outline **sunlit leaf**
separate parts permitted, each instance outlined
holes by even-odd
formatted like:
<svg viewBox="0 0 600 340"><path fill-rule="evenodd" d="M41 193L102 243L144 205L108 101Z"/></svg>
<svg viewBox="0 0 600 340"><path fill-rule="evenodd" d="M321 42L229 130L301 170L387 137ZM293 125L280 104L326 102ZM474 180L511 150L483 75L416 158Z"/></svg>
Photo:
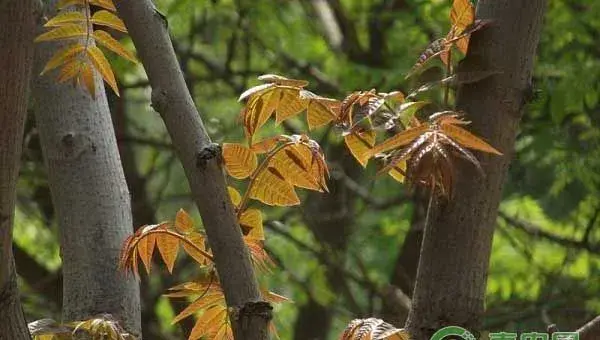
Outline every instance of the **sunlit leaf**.
<svg viewBox="0 0 600 340"><path fill-rule="evenodd" d="M120 42L115 39L108 33L102 30L94 30L93 35L94 40L100 45L106 48L120 56L134 63L138 62L134 54L129 51L123 47Z"/></svg>
<svg viewBox="0 0 600 340"><path fill-rule="evenodd" d="M116 8L112 0L89 0L90 4L106 9L113 12L116 12Z"/></svg>
<svg viewBox="0 0 600 340"><path fill-rule="evenodd" d="M115 77L110 64L106 58L103 53L98 47L94 46L89 46L87 49L87 53L90 60L94 66L99 72L102 76L102 77L109 85L113 90L118 97L119 94L118 88Z"/></svg>
<svg viewBox="0 0 600 340"><path fill-rule="evenodd" d="M245 146L237 143L224 143L222 146L222 153L226 169L229 175L237 179L243 179L251 175L258 165L258 161L255 153Z"/></svg>
<svg viewBox="0 0 600 340"><path fill-rule="evenodd" d="M185 234L193 230L193 225L194 225L193 221L187 212L182 209L180 209L177 213L176 215L174 227L180 233Z"/></svg>
<svg viewBox="0 0 600 340"><path fill-rule="evenodd" d="M112 13L106 10L99 10L92 15L91 21L93 24L105 26L123 32L128 32L122 20Z"/></svg>
<svg viewBox="0 0 600 340"><path fill-rule="evenodd" d="M209 260L205 255L205 253L200 252L197 248L203 249L208 252L205 248L205 238L203 234L196 232L192 232L186 235L186 239L196 245L196 248L186 242L181 242L182 245L185 252L190 256L197 262L200 264L206 264Z"/></svg>
<svg viewBox="0 0 600 340"><path fill-rule="evenodd" d="M406 166L406 161L401 161L400 163L393 167L392 168L388 173L393 179L401 183L405 182Z"/></svg>
<svg viewBox="0 0 600 340"><path fill-rule="evenodd" d="M40 75L42 75L51 70L62 65L68 61L74 58L85 49L85 46L78 44L72 44L56 52L50 60L46 64L43 70Z"/></svg>
<svg viewBox="0 0 600 340"><path fill-rule="evenodd" d="M473 23L475 17L475 13L474 8L470 1L471 0L454 0L450 14L451 21L453 26L454 35L460 35L467 27ZM456 45L462 53L466 53L468 47L469 37L467 36L455 42Z"/></svg>
<svg viewBox="0 0 600 340"><path fill-rule="evenodd" d="M241 194L234 188L230 186L228 186L228 192L232 202L236 208L241 202L241 198L242 200Z"/></svg>
<svg viewBox="0 0 600 340"><path fill-rule="evenodd" d="M264 82L270 83L274 83L280 85L298 87L304 87L308 85L308 81L302 80L290 79L282 76L271 74L265 74L267 75L262 75L258 77L258 79Z"/></svg>
<svg viewBox="0 0 600 340"><path fill-rule="evenodd" d="M497 150L487 143L478 137L474 135L468 131L458 126L451 124L442 124L441 129L450 137L455 140L460 144L466 147L473 149L498 155L502 155L502 153Z"/></svg>
<svg viewBox="0 0 600 340"><path fill-rule="evenodd" d="M81 25L75 24L68 24L39 35L34 41L36 42L49 41L65 39L78 38L86 37L88 33L87 29Z"/></svg>
<svg viewBox="0 0 600 340"><path fill-rule="evenodd" d="M404 146L409 144L422 134L428 130L428 128L426 125L422 125L414 128L410 128L399 133L372 148L369 155L373 155L384 152Z"/></svg>
<svg viewBox="0 0 600 340"><path fill-rule="evenodd" d="M285 120L291 118L300 113L307 107L308 102L299 96L299 90L291 89L283 89L281 93L276 110L276 122L280 123Z"/></svg>
<svg viewBox="0 0 600 340"><path fill-rule="evenodd" d="M320 164L316 164L316 162L323 162L312 151L307 145L299 144L291 144L279 150L271 159L269 166L274 168L283 176L286 181L295 186L318 191L327 191L326 186L322 185L325 183L323 168Z"/></svg>
<svg viewBox="0 0 600 340"><path fill-rule="evenodd" d="M82 23L86 23L86 16L82 13L78 11L72 11L68 12L63 12L59 13L44 24L44 27L56 27L65 26L65 24L71 24L75 23L81 25ZM85 26L82 26L82 29L85 29Z"/></svg>
<svg viewBox="0 0 600 340"><path fill-rule="evenodd" d="M210 337L214 328L218 327L224 323L228 318L227 309L221 306L214 306L214 307L207 309L198 319L192 330L189 335L188 340L195 340L199 339L203 336L207 336L212 339L214 337Z"/></svg>
<svg viewBox="0 0 600 340"><path fill-rule="evenodd" d="M286 181L284 176L276 169L272 167L267 167L267 169L260 172L256 179L255 179L250 192L250 198L258 200L268 205L279 206L291 206L299 204L300 201L292 185Z"/></svg>
<svg viewBox="0 0 600 340"><path fill-rule="evenodd" d="M251 208L244 211L241 215L239 221L240 226L244 232L247 238L255 240L264 240L265 238L263 224L262 214L260 210Z"/></svg>
<svg viewBox="0 0 600 340"><path fill-rule="evenodd" d="M371 131L355 132L349 134L344 137L344 140L347 147L356 160L364 167L366 167L368 161L372 154L370 152L372 148L375 143L376 136L375 131Z"/></svg>
<svg viewBox="0 0 600 340"><path fill-rule="evenodd" d="M150 234L140 239L137 246L138 250L138 255L142 261L146 269L147 274L150 274L153 254L156 243L156 237L154 234Z"/></svg>
<svg viewBox="0 0 600 340"><path fill-rule="evenodd" d="M95 98L96 92L96 87L93 68L88 64L82 64L82 66L80 70L80 81L85 87L92 97L93 98Z"/></svg>
<svg viewBox="0 0 600 340"><path fill-rule="evenodd" d="M281 136L276 136L264 139L259 142L253 144L250 148L251 150L257 154L262 154L266 153L270 151L277 146L278 143L283 140Z"/></svg>
<svg viewBox="0 0 600 340"><path fill-rule="evenodd" d="M398 329L380 319L372 318L366 319L358 319L352 320L344 331L339 340L409 340L410 338L408 332L402 329Z"/></svg>
<svg viewBox="0 0 600 340"><path fill-rule="evenodd" d="M179 246L179 239L175 237L164 235L160 235L162 236L156 238L156 243L160 254L162 258L168 269L169 273L172 273L173 269L176 259Z"/></svg>

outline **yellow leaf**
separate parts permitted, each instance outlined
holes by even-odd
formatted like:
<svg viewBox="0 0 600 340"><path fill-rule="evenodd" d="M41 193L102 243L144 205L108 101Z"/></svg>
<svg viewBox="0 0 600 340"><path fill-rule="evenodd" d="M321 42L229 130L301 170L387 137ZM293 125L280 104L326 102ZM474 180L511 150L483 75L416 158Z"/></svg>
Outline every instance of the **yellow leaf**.
<svg viewBox="0 0 600 340"><path fill-rule="evenodd" d="M293 187L290 183L286 182L284 177L275 169L271 167L267 167L267 169L260 172L256 179L255 179L251 188L250 194L250 198L258 200L268 205L277 206L291 206L299 204L300 201Z"/></svg>
<svg viewBox="0 0 600 340"><path fill-rule="evenodd" d="M112 13L108 11L104 10L99 10L92 16L91 21L93 24L105 26L109 27L122 32L128 32L122 20Z"/></svg>
<svg viewBox="0 0 600 340"><path fill-rule="evenodd" d="M349 134L344 137L345 143L348 148L356 160L365 168L369 159L372 155L370 151L375 143L376 137L375 131L371 131L355 132Z"/></svg>
<svg viewBox="0 0 600 340"><path fill-rule="evenodd" d="M428 126L424 124L419 126L412 128L407 129L403 131L388 139L382 143L375 146L370 152L370 156L380 153L384 152L404 146L409 144L416 138L428 130Z"/></svg>
<svg viewBox="0 0 600 340"><path fill-rule="evenodd" d="M112 0L89 0L90 4L109 10L113 12L116 12L116 8Z"/></svg>
<svg viewBox="0 0 600 340"><path fill-rule="evenodd" d="M202 265L208 261L204 254L194 247L190 245L186 242L181 242L185 252L189 255L197 262ZM207 252L209 251L205 249L205 245L204 243L205 239L203 235L197 232L193 232L187 235L186 234L186 239L190 241L199 248L204 250Z"/></svg>
<svg viewBox="0 0 600 340"><path fill-rule="evenodd" d="M256 94L251 97L246 106L243 116L243 120L246 133L250 138L254 134L256 130L263 126L270 117L274 111L276 106L279 101L280 91L274 88L271 88Z"/></svg>
<svg viewBox="0 0 600 340"><path fill-rule="evenodd" d="M337 117L336 116L332 109L333 105L337 105L337 101L328 103L323 101L317 100L310 100L307 109L307 120L309 131L319 127L327 124Z"/></svg>
<svg viewBox="0 0 600 340"><path fill-rule="evenodd" d="M276 267L273 261L266 252L263 247L263 242L244 237L244 241L250 253L251 259L256 271L260 273L270 273L272 267Z"/></svg>
<svg viewBox="0 0 600 340"><path fill-rule="evenodd" d="M72 23L85 24L87 20L86 16L82 13L78 11L72 11L68 12L61 12L44 24L44 27L56 27L65 26L65 24L74 24ZM83 29L86 26L82 26Z"/></svg>
<svg viewBox="0 0 600 340"><path fill-rule="evenodd" d="M171 323L174 324L191 315L203 309L208 308L219 303L220 302L224 302L224 297L221 291L217 293L209 294L204 294L198 298L183 310L175 317Z"/></svg>
<svg viewBox="0 0 600 340"><path fill-rule="evenodd" d="M502 155L502 153L494 148L490 145L478 137L472 134L468 131L455 125L449 124L441 124L441 130L447 135L458 142L461 145L473 149L498 155Z"/></svg>
<svg viewBox="0 0 600 340"><path fill-rule="evenodd" d="M226 308L221 306L216 306L206 310L202 315L197 321L189 335L188 340L195 340L199 339L203 336L210 332L213 328L219 326L226 321L228 317Z"/></svg>
<svg viewBox="0 0 600 340"><path fill-rule="evenodd" d="M175 220L175 229L180 233L184 234L189 232L193 230L193 221L187 212L182 209L181 209L177 212Z"/></svg>
<svg viewBox="0 0 600 340"><path fill-rule="evenodd" d="M398 164L391 169L388 173L393 179L401 183L405 182L406 165L406 161L404 160Z"/></svg>
<svg viewBox="0 0 600 340"><path fill-rule="evenodd" d="M251 208L244 211L240 217L239 223L241 228L245 231L244 235L245 234L247 238L255 240L264 240L265 238L263 224L262 214L260 210Z"/></svg>
<svg viewBox="0 0 600 340"><path fill-rule="evenodd" d="M253 87L243 92L238 99L238 101L242 101L242 100L252 96L257 95L262 92L268 90L268 89L276 87L276 85L271 83L272 84L264 84L256 86Z"/></svg>
<svg viewBox="0 0 600 340"><path fill-rule="evenodd" d="M113 52L122 57L134 63L138 63L138 62L135 56L121 45L121 43L115 39L108 33L102 30L94 30L93 35L94 39L97 43Z"/></svg>
<svg viewBox="0 0 600 340"><path fill-rule="evenodd" d="M147 235L142 235L139 242L137 246L138 250L138 254L144 265L148 274L150 274L153 254L155 246L156 238L156 234L149 234ZM138 261L135 258L134 261Z"/></svg>
<svg viewBox="0 0 600 340"><path fill-rule="evenodd" d="M89 46L87 50L88 57L94 66L99 72L102 76L105 81L109 84L117 96L119 96L119 93L116 81L110 64L102 52L98 47L94 46Z"/></svg>
<svg viewBox="0 0 600 340"><path fill-rule="evenodd" d="M241 202L241 198L242 198L239 192L234 188L230 186L228 186L228 192L232 202L236 208Z"/></svg>
<svg viewBox="0 0 600 340"><path fill-rule="evenodd" d="M229 175L237 179L243 179L251 175L254 170L256 169L258 162L256 155L249 148L237 143L224 143L222 147L222 153L226 169Z"/></svg>
<svg viewBox="0 0 600 340"><path fill-rule="evenodd" d="M284 296L275 293L270 291L263 290L261 293L266 302L275 303L292 302L291 300Z"/></svg>
<svg viewBox="0 0 600 340"><path fill-rule="evenodd" d="M282 76L271 74L265 74L267 75L262 75L258 77L258 79L264 82L270 83L274 83L280 85L298 87L304 87L308 85L309 83L308 81L302 80L290 79Z"/></svg>
<svg viewBox="0 0 600 340"><path fill-rule="evenodd" d="M85 46L78 44L72 44L60 50L54 54L52 58L48 61L40 75L42 75L51 70L61 65L74 58L78 54L85 50Z"/></svg>
<svg viewBox="0 0 600 340"><path fill-rule="evenodd" d="M274 155L269 163L270 166L278 170L279 173L282 174L286 181L295 186L322 192L327 190L324 177L324 170L318 166L319 159L312 157L319 157L319 155L314 155L309 147L303 144L292 144L281 149Z"/></svg>
<svg viewBox="0 0 600 340"><path fill-rule="evenodd" d="M475 15L475 11L473 6L469 0L454 0L450 15L451 21L453 25L451 32L454 36L458 36L470 25L474 22ZM455 42L456 45L462 53L466 54L468 47L469 37L467 36Z"/></svg>
<svg viewBox="0 0 600 340"><path fill-rule="evenodd" d="M172 273L173 268L175 263L179 246L179 239L170 235L166 234L158 234L156 237L156 243L160 254L164 262L167 266L169 273Z"/></svg>
<svg viewBox="0 0 600 340"><path fill-rule="evenodd" d="M303 111L307 107L308 101L299 97L299 90L295 89L286 89L282 91L281 89L282 93L279 99L276 111L276 123L280 123L285 120L293 117Z"/></svg>
<svg viewBox="0 0 600 340"><path fill-rule="evenodd" d="M465 28L473 23L475 17L475 13L474 8L470 0L454 0L450 15L451 22L457 29L456 35L460 34Z"/></svg>
<svg viewBox="0 0 600 340"><path fill-rule="evenodd" d="M83 64L81 69L80 72L80 76L79 80L85 87L92 97L93 98L95 98L96 91L96 87L93 68L88 64Z"/></svg>
<svg viewBox="0 0 600 340"><path fill-rule="evenodd" d="M81 70L82 64L85 64L81 61L76 59L72 59L64 64L58 76L57 81L60 83L64 82L77 76Z"/></svg>
<svg viewBox="0 0 600 340"><path fill-rule="evenodd" d="M281 136L275 136L273 137L267 138L262 140L262 141L252 144L253 145L249 148L257 154L263 154L268 152L272 150L281 140Z"/></svg>
<svg viewBox="0 0 600 340"><path fill-rule="evenodd" d="M44 33L40 35L34 40L35 42L50 41L66 39L86 37L88 33L86 28L80 25L76 24L67 24L67 25L56 28L48 32Z"/></svg>

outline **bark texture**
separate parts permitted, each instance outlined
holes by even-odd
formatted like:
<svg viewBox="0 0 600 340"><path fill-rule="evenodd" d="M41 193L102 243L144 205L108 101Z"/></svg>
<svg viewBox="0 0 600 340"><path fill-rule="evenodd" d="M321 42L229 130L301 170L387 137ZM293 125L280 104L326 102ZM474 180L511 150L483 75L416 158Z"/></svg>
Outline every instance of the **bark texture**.
<svg viewBox="0 0 600 340"><path fill-rule="evenodd" d="M485 138L502 152L504 156L478 155L486 174L485 178L478 176L474 168L462 161L458 165L454 199L447 203L434 204L436 212L425 231L411 310L407 326L414 340L426 340L439 328L448 325L458 325L475 331L479 329L484 306L484 297L492 238L503 185L512 154L519 121L529 94L532 69L546 4L546 0L479 0L477 10L477 19L494 19L492 26L474 34L471 40L468 55L459 67L459 71L493 70L501 73L472 84L465 85L459 90L457 107L468 113L472 131Z"/></svg>
<svg viewBox="0 0 600 340"><path fill-rule="evenodd" d="M16 194L16 187L22 149L22 140L27 109L28 86L33 60L33 41L38 13L38 8L33 0L10 0L0 2L0 82L0 340L18 340L30 338L19 298L12 248L12 230L14 217Z"/></svg>
<svg viewBox="0 0 600 340"><path fill-rule="evenodd" d="M152 106L162 117L173 142L176 153L183 165L195 201L198 207L214 256L228 306L235 308L233 327L237 339L252 340L267 339L267 325L271 318L271 308L269 304L259 302L261 298L248 252L243 240L233 207L229 198L220 162L220 147L211 143L186 85L169 36L166 19L157 11L151 0L128 1L115 1L120 16L126 25L148 76L152 89Z"/></svg>
<svg viewBox="0 0 600 340"><path fill-rule="evenodd" d="M118 267L120 249L124 240L132 231L132 221L129 194L122 169L103 83L99 74L95 73L96 95L95 99L81 87L75 87L70 82L57 83L54 73L33 79L33 91L36 118L53 201L59 223L63 274L63 321L84 320L101 313L111 313L131 334L140 334L140 305L138 284L134 278L119 272ZM62 44L51 42L37 44L35 74L39 74L44 65ZM54 1L49 5L54 9Z"/></svg>

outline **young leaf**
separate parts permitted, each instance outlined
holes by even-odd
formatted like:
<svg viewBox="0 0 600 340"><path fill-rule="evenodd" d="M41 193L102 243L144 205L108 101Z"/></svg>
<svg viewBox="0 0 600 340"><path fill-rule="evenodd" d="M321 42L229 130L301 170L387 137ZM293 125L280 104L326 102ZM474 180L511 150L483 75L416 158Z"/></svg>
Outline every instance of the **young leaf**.
<svg viewBox="0 0 600 340"><path fill-rule="evenodd" d="M122 44L115 39L108 33L102 30L95 30L92 34L93 37L96 42L97 43L113 52L122 57L134 63L138 63L138 62L135 56L121 45Z"/></svg>
<svg viewBox="0 0 600 340"><path fill-rule="evenodd" d="M173 269L176 259L180 241L176 238L167 234L162 235L158 235L156 238L156 243L160 254L164 262L167 266L168 271L172 274Z"/></svg>
<svg viewBox="0 0 600 340"><path fill-rule="evenodd" d="M77 24L81 25L82 23L86 23L86 16L82 13L78 11L73 11L69 12L61 12L44 24L44 27L57 27L64 26L67 24ZM81 26L84 27L86 26Z"/></svg>
<svg viewBox="0 0 600 340"><path fill-rule="evenodd" d="M453 25L453 36L457 36L461 34L467 27L473 23L475 17L475 13L474 8L470 1L471 0L454 0L452 8L450 14L451 21ZM469 38L467 35L466 37L462 38L455 43L461 52L466 54L468 46Z"/></svg>
<svg viewBox="0 0 600 340"><path fill-rule="evenodd" d="M61 83L74 78L78 75L83 65L86 65L83 61L75 59L70 59L72 60L67 61L61 69L57 78L57 82Z"/></svg>
<svg viewBox="0 0 600 340"><path fill-rule="evenodd" d="M406 169L407 166L406 161L402 161L399 163L391 169L388 173L393 179L401 183L404 183L405 179Z"/></svg>
<svg viewBox="0 0 600 340"><path fill-rule="evenodd" d="M261 211L257 209L248 209L242 213L239 220L240 226L248 239L257 240L263 241L265 238L263 226L263 222L262 215Z"/></svg>
<svg viewBox="0 0 600 340"><path fill-rule="evenodd" d="M196 322L189 335L188 340L196 340L206 335L210 335L215 326L219 326L228 319L227 310L226 308L219 306L214 306L214 307L207 309ZM208 338L213 338L209 336Z"/></svg>
<svg viewBox="0 0 600 340"><path fill-rule="evenodd" d="M114 12L116 12L116 8L114 5L112 0L89 0L90 5L94 5L108 10Z"/></svg>
<svg viewBox="0 0 600 340"><path fill-rule="evenodd" d="M345 136L344 140L347 147L356 160L364 167L366 167L369 159L372 155L371 155L370 151L375 143L376 137L375 131L353 132Z"/></svg>
<svg viewBox="0 0 600 340"><path fill-rule="evenodd" d="M203 234L196 232L191 232L185 236L186 239L198 247L197 248L192 246L186 242L181 242L182 245L185 252L190 256L197 262L202 265L204 265L211 260L204 255L207 253L209 253L209 251L205 249L205 238ZM205 250L205 253L199 252L198 248Z"/></svg>
<svg viewBox="0 0 600 340"><path fill-rule="evenodd" d="M409 340L410 338L408 332L402 329L398 329L380 319L372 318L366 319L356 319L351 321L340 338L340 340L361 340L365 339L388 340Z"/></svg>
<svg viewBox="0 0 600 340"><path fill-rule="evenodd" d="M230 186L228 186L228 192L232 202L237 208L241 202L241 200L242 198L239 192L234 188Z"/></svg>
<svg viewBox="0 0 600 340"><path fill-rule="evenodd" d="M72 44L56 52L50 60L46 64L43 70L40 75L42 75L51 70L62 65L76 57L77 55L85 50L85 46L78 44Z"/></svg>
<svg viewBox="0 0 600 340"><path fill-rule="evenodd" d="M92 15L91 21L93 24L100 25L112 28L118 31L125 32L126 34L127 30L122 20L112 13L106 10L99 10Z"/></svg>
<svg viewBox="0 0 600 340"><path fill-rule="evenodd" d="M182 209L181 209L177 212L175 220L175 228L179 233L184 234L191 232L193 229L193 221L187 212L186 212Z"/></svg>
<svg viewBox="0 0 600 340"><path fill-rule="evenodd" d="M256 179L254 181L250 193L250 198L258 200L268 205L277 206L291 206L299 204L300 201L292 185L286 181L284 176L276 169L270 166L265 170L260 172Z"/></svg>
<svg viewBox="0 0 600 340"><path fill-rule="evenodd" d="M95 46L88 46L87 53L89 59L102 76L102 77L111 87L117 96L119 96L118 88L115 77L109 62L108 61L101 50Z"/></svg>
<svg viewBox="0 0 600 340"><path fill-rule="evenodd" d="M320 161L314 158L313 152L308 146L301 144L292 144L280 149L271 159L269 166L275 168L284 178L287 182L295 186L322 192L326 190L321 184L325 182L324 174L315 162Z"/></svg>
<svg viewBox="0 0 600 340"><path fill-rule="evenodd" d="M77 24L67 24L40 35L34 40L35 42L50 41L66 39L87 37L88 31L84 26Z"/></svg>
<svg viewBox="0 0 600 340"><path fill-rule="evenodd" d="M138 250L138 254L144 265L148 274L150 274L151 267L154 250L156 243L156 235L150 234L145 237L142 237L139 241L137 246ZM136 259L133 260L136 261Z"/></svg>
<svg viewBox="0 0 600 340"><path fill-rule="evenodd" d="M267 153L273 149L280 142L284 140L281 136L276 136L268 138L262 140L262 141L253 144L250 148L254 153L258 154L262 154Z"/></svg>
<svg viewBox="0 0 600 340"><path fill-rule="evenodd" d="M82 66L80 70L80 75L79 79L80 83L84 83L83 84L92 97L93 98L95 98L96 90L96 86L94 76L94 71L90 64L82 64Z"/></svg>
<svg viewBox="0 0 600 340"><path fill-rule="evenodd" d="M336 100L319 96L307 90L300 90L299 97L308 101L307 110L307 121L309 130L312 130L329 123L337 117L336 109L339 110L340 103Z"/></svg>
<svg viewBox="0 0 600 340"><path fill-rule="evenodd" d="M428 130L428 126L422 125L417 127L408 129L403 131L388 139L382 143L377 145L369 151L369 155L371 156L407 145L414 141L418 137Z"/></svg>
<svg viewBox="0 0 600 340"><path fill-rule="evenodd" d="M303 111L307 106L308 102L299 96L299 90L295 89L289 90L290 89L281 90L281 95L277 104L276 113L276 123L278 124L285 120L293 117Z"/></svg>
<svg viewBox="0 0 600 340"><path fill-rule="evenodd" d="M282 76L271 74L265 74L267 75L262 75L258 77L258 79L264 82L270 83L274 83L278 85L297 87L301 88L306 86L309 84L308 81L302 80L290 79Z"/></svg>
<svg viewBox="0 0 600 340"><path fill-rule="evenodd" d="M249 148L237 143L224 143L222 147L222 153L226 169L229 175L237 179L243 179L251 175L258 165L258 161L256 155Z"/></svg>
<svg viewBox="0 0 600 340"><path fill-rule="evenodd" d="M497 150L483 140L464 129L452 124L441 124L441 130L445 133L450 137L455 140L460 144L466 147L477 150L498 155L502 155L502 153Z"/></svg>

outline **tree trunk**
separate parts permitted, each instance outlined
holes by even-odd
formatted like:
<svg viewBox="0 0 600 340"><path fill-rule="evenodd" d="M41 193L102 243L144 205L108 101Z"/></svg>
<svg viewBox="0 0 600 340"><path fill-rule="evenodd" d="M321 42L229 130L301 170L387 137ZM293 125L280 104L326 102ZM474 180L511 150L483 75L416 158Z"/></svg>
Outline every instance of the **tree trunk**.
<svg viewBox="0 0 600 340"><path fill-rule="evenodd" d="M84 320L101 313L110 313L132 334L140 334L140 312L139 287L134 277L126 276L118 271L119 254L123 241L132 231L132 225L129 193L121 165L103 83L99 74L95 73L96 99L92 98L83 88L69 83L58 83L54 73L34 77L33 93L37 126L39 131L53 201L59 221L63 275L63 321ZM38 44L36 48L36 76L44 65L62 44L52 42ZM52 1L50 6L54 7L56 2Z"/></svg>
<svg viewBox="0 0 600 340"><path fill-rule="evenodd" d="M216 265L228 306L233 308L232 326L236 339L253 340L263 340L268 338L267 325L271 318L271 305L262 301L248 252L243 239L227 189L220 161L220 149L211 143L186 85L169 36L166 19L157 11L150 0L127 1L120 0L115 2L120 16L126 25L146 71L152 88L152 107L161 114L174 145L175 151L183 166L195 201L198 207L215 259Z"/></svg>
<svg viewBox="0 0 600 340"><path fill-rule="evenodd" d="M0 2L0 48L0 116L0 340L13 340L30 339L29 334L19 298L17 279L12 251L12 230L14 217L16 194L16 187L22 148L22 140L27 109L28 86L33 60L33 41L35 33L36 21L39 16L35 2L31 0L9 0Z"/></svg>
<svg viewBox="0 0 600 340"><path fill-rule="evenodd" d="M457 109L467 111L473 132L486 138L494 146L504 153L502 157L479 154L486 177L479 177L472 166L462 161L458 165L454 198L447 203L434 204L436 212L425 231L413 299L413 306L406 324L414 340L427 340L438 328L449 325L458 325L474 331L479 331L484 305L484 295L493 233L504 181L509 163L513 153L513 146L523 106L527 102L534 59L546 4L546 0L479 0L477 10L477 19L494 19L490 27L474 34L471 41L467 58L459 65L459 71L493 70L501 72L474 84L464 85L458 92Z"/></svg>

